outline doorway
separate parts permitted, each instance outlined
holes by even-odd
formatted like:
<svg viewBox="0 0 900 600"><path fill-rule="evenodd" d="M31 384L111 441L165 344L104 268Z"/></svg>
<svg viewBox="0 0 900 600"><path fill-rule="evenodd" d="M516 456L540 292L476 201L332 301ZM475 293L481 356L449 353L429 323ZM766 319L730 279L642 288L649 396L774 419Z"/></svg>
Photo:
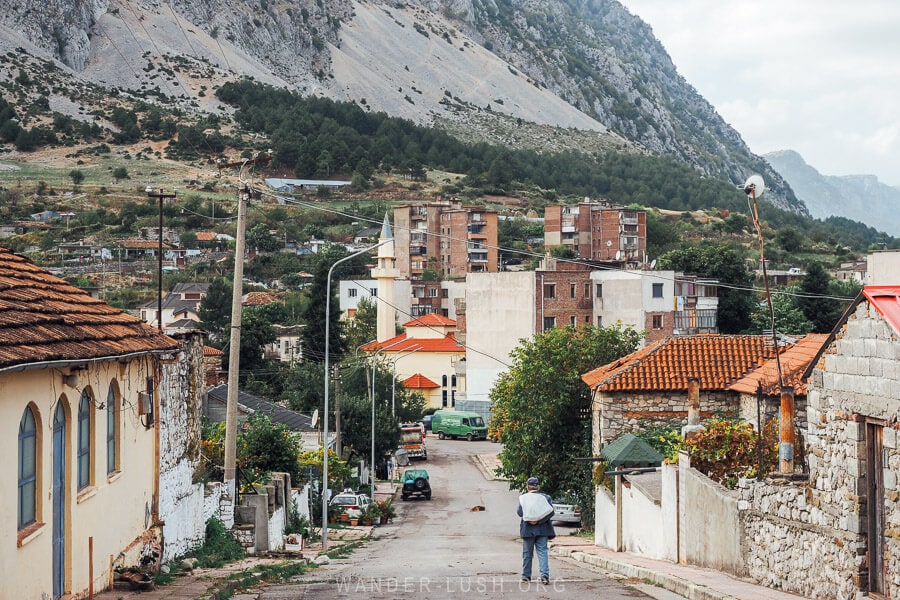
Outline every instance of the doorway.
<svg viewBox="0 0 900 600"><path fill-rule="evenodd" d="M52 537L52 562L53 596L54 600L60 598L65 592L65 518L66 474L66 418L62 404L58 403L54 414L53 425L53 436L52 451L53 455L52 515L53 520Z"/></svg>
<svg viewBox="0 0 900 600"><path fill-rule="evenodd" d="M886 598L884 549L885 545L884 500L883 473L884 463L883 426L875 423L866 423L866 461L868 566L869 595L876 598Z"/></svg>

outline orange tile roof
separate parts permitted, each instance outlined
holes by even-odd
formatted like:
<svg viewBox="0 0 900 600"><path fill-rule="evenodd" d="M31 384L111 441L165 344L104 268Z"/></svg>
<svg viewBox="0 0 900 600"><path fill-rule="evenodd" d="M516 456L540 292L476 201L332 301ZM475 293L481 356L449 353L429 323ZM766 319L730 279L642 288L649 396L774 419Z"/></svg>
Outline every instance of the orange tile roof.
<svg viewBox="0 0 900 600"><path fill-rule="evenodd" d="M427 352L464 353L466 348L458 344L456 340L455 333L449 333L441 338L410 338L404 333L379 343L380 342L372 342L361 347L361 349L369 352L378 350L384 348L386 352L404 352L412 350Z"/></svg>
<svg viewBox="0 0 900 600"><path fill-rule="evenodd" d="M157 240L131 239L119 241L117 244L125 248L140 249L157 249L159 246L159 241ZM172 248L172 244L165 242L162 243L163 248Z"/></svg>
<svg viewBox="0 0 900 600"><path fill-rule="evenodd" d="M403 322L403 327L417 326L430 326L441 327L454 326L456 325L456 321L436 313L430 313L404 323Z"/></svg>
<svg viewBox="0 0 900 600"><path fill-rule="evenodd" d="M768 337L760 335L729 336L716 334L703 334L692 336L675 336L662 340L582 375L582 379L590 388L611 391L687 390L689 378L699 378L701 390L721 390L773 355L772 347L767 347Z"/></svg>
<svg viewBox="0 0 900 600"><path fill-rule="evenodd" d="M402 382L403 386L410 389L434 389L440 387L438 384L418 372Z"/></svg>
<svg viewBox="0 0 900 600"><path fill-rule="evenodd" d="M249 292L244 295L242 299L242 305L247 306L256 306L274 303L279 301L278 297L268 292L263 292L256 291L252 292Z"/></svg>
<svg viewBox="0 0 900 600"><path fill-rule="evenodd" d="M795 344L784 349L780 354L780 358L783 386L793 386L795 395L806 395L806 383L803 377L807 368L828 338L828 334L809 334ZM780 396L781 383L778 377L778 366L776 361L773 357L749 374L730 385L727 389L733 391L746 394L756 394L759 384L762 384L764 394L771 396Z"/></svg>
<svg viewBox="0 0 900 600"><path fill-rule="evenodd" d="M196 237L197 241L215 241L217 233L213 232L196 232Z"/></svg>
<svg viewBox="0 0 900 600"><path fill-rule="evenodd" d="M209 346L203 346L203 356L222 356L225 354L222 350Z"/></svg>
<svg viewBox="0 0 900 600"><path fill-rule="evenodd" d="M86 292L53 275L24 258L0 247L0 369L27 365L31 363L50 361L86 360L155 351L173 350L178 348L177 342L138 318L92 297Z"/></svg>

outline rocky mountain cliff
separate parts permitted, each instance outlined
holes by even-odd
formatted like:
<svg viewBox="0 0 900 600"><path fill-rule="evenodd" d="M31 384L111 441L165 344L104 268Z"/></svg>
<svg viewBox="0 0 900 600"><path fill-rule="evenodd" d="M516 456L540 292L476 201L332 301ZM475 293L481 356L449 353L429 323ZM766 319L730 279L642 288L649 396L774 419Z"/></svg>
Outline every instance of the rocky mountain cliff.
<svg viewBox="0 0 900 600"><path fill-rule="evenodd" d="M399 0L383 2L351 0L67 0L26 1L0 0L0 50L20 49L61 61L78 77L110 88L208 110L220 109L210 91L225 79L242 76L340 100L351 100L378 111L446 128L470 138L544 149L571 147L591 151L613 148L669 155L692 166L704 175L740 184L753 172L762 173L770 190L764 200L805 214L806 208L765 160L751 154L741 138L681 76L649 27L614 0Z"/></svg>
<svg viewBox="0 0 900 600"><path fill-rule="evenodd" d="M894 236L900 236L900 189L882 183L873 175L828 176L820 174L816 169L806 163L800 154L791 150L766 153L765 158L788 182L797 195L805 204L813 217L822 219L832 216L839 216L858 221Z"/></svg>

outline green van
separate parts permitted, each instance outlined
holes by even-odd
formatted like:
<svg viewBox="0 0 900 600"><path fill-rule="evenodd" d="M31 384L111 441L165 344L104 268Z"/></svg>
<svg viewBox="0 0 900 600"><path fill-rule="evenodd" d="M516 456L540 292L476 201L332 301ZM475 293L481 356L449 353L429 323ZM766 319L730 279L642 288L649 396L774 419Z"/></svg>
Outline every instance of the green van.
<svg viewBox="0 0 900 600"><path fill-rule="evenodd" d="M438 410L433 415L431 423L432 432L437 434L439 439L464 437L469 441L477 439L487 439L487 429L483 417L477 413L451 410Z"/></svg>

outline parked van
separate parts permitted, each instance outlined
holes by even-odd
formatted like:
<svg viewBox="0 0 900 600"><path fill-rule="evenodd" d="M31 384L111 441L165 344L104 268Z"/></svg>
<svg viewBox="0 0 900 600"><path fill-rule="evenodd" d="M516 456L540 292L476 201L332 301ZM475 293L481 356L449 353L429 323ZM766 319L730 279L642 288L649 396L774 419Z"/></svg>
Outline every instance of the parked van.
<svg viewBox="0 0 900 600"><path fill-rule="evenodd" d="M487 428L483 418L478 413L452 410L438 410L433 415L431 425L432 432L437 434L439 439L463 437L470 441L477 439L487 439Z"/></svg>

